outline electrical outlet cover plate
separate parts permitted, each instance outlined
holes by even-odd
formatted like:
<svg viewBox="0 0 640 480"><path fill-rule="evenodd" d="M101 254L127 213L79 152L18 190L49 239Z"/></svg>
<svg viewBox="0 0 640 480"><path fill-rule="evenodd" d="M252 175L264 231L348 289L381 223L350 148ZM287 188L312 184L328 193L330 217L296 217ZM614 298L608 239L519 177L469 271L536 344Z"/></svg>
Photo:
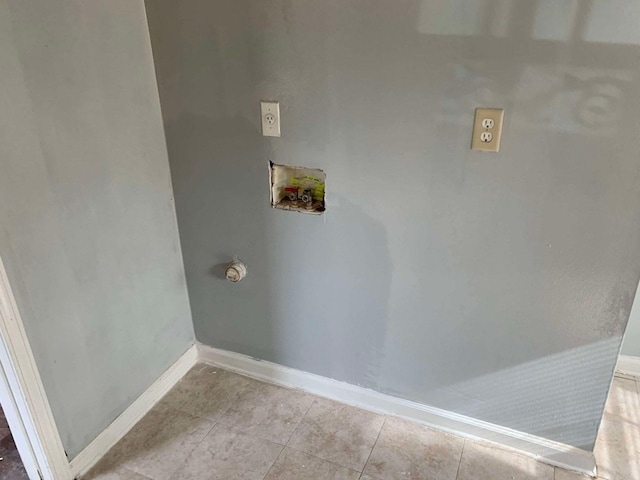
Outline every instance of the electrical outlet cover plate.
<svg viewBox="0 0 640 480"><path fill-rule="evenodd" d="M494 152L498 152L500 145L504 110L492 108L477 108L475 112L475 117L473 131L472 143L471 148L474 150Z"/></svg>
<svg viewBox="0 0 640 480"><path fill-rule="evenodd" d="M267 101L261 101L261 114L262 132L263 136L280 137L280 123L279 102Z"/></svg>

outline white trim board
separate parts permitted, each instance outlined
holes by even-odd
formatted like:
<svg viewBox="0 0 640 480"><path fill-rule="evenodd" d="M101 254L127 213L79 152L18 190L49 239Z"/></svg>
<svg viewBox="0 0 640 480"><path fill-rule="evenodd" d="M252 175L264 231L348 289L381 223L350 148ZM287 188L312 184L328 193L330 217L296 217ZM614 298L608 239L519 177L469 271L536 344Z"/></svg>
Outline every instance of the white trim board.
<svg viewBox="0 0 640 480"><path fill-rule="evenodd" d="M71 474L75 477L86 473L139 421L153 408L156 404L198 361L198 350L194 344L138 398L84 449L70 462Z"/></svg>
<svg viewBox="0 0 640 480"><path fill-rule="evenodd" d="M239 354L197 344L199 361L213 365L268 382L298 389L379 413L402 417L436 429L474 440L493 442L546 463L595 477L595 459L592 453L570 446L444 410L391 396L368 389Z"/></svg>
<svg viewBox="0 0 640 480"><path fill-rule="evenodd" d="M31 441L32 435L37 436L33 431L28 432L27 422L23 422L23 417L19 403L25 404L25 400L19 393L17 396L12 392L21 391L10 378L16 379L15 371L8 356L6 346L2 338L0 338L0 402L6 421L9 425L10 431L28 477L31 480L39 480L41 477L39 461ZM7 375L4 365L7 365L11 372Z"/></svg>
<svg viewBox="0 0 640 480"><path fill-rule="evenodd" d="M69 464L62 443L41 379L8 278L2 259L0 259L0 341L2 345L0 358L6 382L4 386L7 390L3 396L12 400L12 406L7 405L9 415L14 415L9 419L16 434L16 444L30 476L40 475L45 480L70 480Z"/></svg>
<svg viewBox="0 0 640 480"><path fill-rule="evenodd" d="M631 356L625 355L620 355L616 368L616 375L631 377L640 378L640 357Z"/></svg>

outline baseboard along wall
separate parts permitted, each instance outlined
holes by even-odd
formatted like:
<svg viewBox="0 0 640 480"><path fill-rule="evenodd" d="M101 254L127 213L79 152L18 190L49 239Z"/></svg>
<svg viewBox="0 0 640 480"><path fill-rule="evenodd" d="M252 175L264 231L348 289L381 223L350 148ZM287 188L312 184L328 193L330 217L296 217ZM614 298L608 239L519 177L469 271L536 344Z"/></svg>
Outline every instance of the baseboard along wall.
<svg viewBox="0 0 640 480"><path fill-rule="evenodd" d="M198 361L198 353L197 346L193 345L139 397L84 449L69 463L73 479L86 473L139 421L153 408L156 404Z"/></svg>
<svg viewBox="0 0 640 480"><path fill-rule="evenodd" d="M623 355L620 355L616 368L616 375L626 377L640 378L640 357Z"/></svg>
<svg viewBox="0 0 640 480"><path fill-rule="evenodd" d="M198 362L209 364L270 383L301 390L378 413L401 417L432 428L473 440L491 442L551 465L594 476L596 467L593 453L560 443L444 410L384 394L368 389L236 353L218 349L197 343L190 349L102 433L70 463L74 477L87 472Z"/></svg>

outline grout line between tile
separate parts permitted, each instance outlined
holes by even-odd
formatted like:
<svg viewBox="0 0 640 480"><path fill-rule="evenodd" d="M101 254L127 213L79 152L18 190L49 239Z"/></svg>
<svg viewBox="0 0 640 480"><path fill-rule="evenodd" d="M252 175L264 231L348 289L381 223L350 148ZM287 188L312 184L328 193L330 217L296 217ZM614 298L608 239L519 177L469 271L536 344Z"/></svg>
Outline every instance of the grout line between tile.
<svg viewBox="0 0 640 480"><path fill-rule="evenodd" d="M217 415L217 418L216 423L218 423L219 419L223 418L226 413L232 408L233 404L233 402L229 402L229 405L221 412ZM247 385L238 390L236 397L236 400L247 392L251 386L251 383L248 383ZM223 370L218 368L217 370ZM225 372L229 373L229 372L225 370Z"/></svg>
<svg viewBox="0 0 640 480"><path fill-rule="evenodd" d="M457 480L458 478L462 460L463 455L467 440L465 439L463 439L463 446L461 451L460 458L458 466L456 473L455 479Z"/></svg>
<svg viewBox="0 0 640 480"><path fill-rule="evenodd" d="M324 458L318 456L303 450L302 450L289 446L289 443L291 439L308 414L311 409L320 397L313 395L314 399L296 427L292 433L284 446L282 452L286 447L291 449L313 457L336 466L359 473L362 475L363 472ZM382 426L376 439L376 443L382 429ZM370 450L373 451L373 448ZM371 451L369 455L371 455ZM386 415L385 418L386 421ZM374 445L375 448L375 442ZM365 464L366 467L366 461Z"/></svg>
<svg viewBox="0 0 640 480"><path fill-rule="evenodd" d="M334 461L323 458L303 450L289 446L287 446L283 448L288 448L295 451L315 458L323 462L331 464L343 469L349 470L358 473L362 474L363 472L359 471L359 470L348 467L342 464L337 463Z"/></svg>
<svg viewBox="0 0 640 480"><path fill-rule="evenodd" d="M116 467L116 470L122 470L126 472L128 472L134 475L135 476L143 477L144 479L153 480L152 478L145 475L140 474L129 468L123 467ZM80 477L83 478L85 477Z"/></svg>
<svg viewBox="0 0 640 480"><path fill-rule="evenodd" d="M193 449L191 449L184 459L176 468L171 474L168 478L169 480L173 480L176 473L179 471L180 467L186 466L187 462L194 452L212 431L219 422L212 422L212 426L202 438L199 442L196 443ZM190 415L195 418L201 418L194 415L188 414L186 412L182 412L176 409L172 409L174 410L187 415ZM167 407L170 409L173 407Z"/></svg>
<svg viewBox="0 0 640 480"><path fill-rule="evenodd" d="M190 411L182 410L179 406L167 405L167 408L198 418L209 421L214 423L214 426L219 423L224 426L225 425L221 420L226 413L233 407L233 403L230 403L224 410L220 411L216 414L215 419L194 413ZM199 366L212 368L218 371L223 371L227 373L231 373L235 375L239 375L249 379L254 380L253 378L246 376L211 365L204 363L199 363L191 369L193 370ZM242 395L250 388L251 384L249 384L238 390L238 396ZM158 402L158 403L162 403L162 399ZM181 383L184 379L184 377L180 381Z"/></svg>
<svg viewBox="0 0 640 480"><path fill-rule="evenodd" d="M362 470L360 470L361 476L366 468L366 467L375 447L376 446L379 439L382 431L386 423L388 416L384 414L383 418L383 422L380 428L377 436L375 441L365 462L362 468Z"/></svg>
<svg viewBox="0 0 640 480"><path fill-rule="evenodd" d="M286 447L281 445L282 448L277 457L276 457L264 476L263 475L262 480L266 479L271 471L274 467L277 462L282 455Z"/></svg>
<svg viewBox="0 0 640 480"><path fill-rule="evenodd" d="M292 432L284 446L287 447L291 439L294 435L297 430L302 423L313 406L316 403L317 399L315 396L313 400L309 406Z"/></svg>

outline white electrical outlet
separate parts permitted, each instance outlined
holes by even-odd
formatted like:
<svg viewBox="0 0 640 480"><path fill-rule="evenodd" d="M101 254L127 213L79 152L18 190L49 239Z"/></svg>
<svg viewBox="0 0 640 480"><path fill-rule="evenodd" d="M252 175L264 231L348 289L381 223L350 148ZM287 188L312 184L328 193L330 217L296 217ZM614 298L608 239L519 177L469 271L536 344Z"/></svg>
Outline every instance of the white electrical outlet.
<svg viewBox="0 0 640 480"><path fill-rule="evenodd" d="M486 118L482 120L482 124L483 128L488 129L494 128L495 122L493 119L490 118Z"/></svg>
<svg viewBox="0 0 640 480"><path fill-rule="evenodd" d="M503 109L485 108L478 108L475 112L475 116L471 148L475 150L495 152L499 151L502 129L503 117L504 113Z"/></svg>
<svg viewBox="0 0 640 480"><path fill-rule="evenodd" d="M480 140L484 143L488 143L492 141L493 140L493 136L492 133L487 131L488 132L482 132L480 135Z"/></svg>
<svg viewBox="0 0 640 480"><path fill-rule="evenodd" d="M280 137L280 123L279 102L267 101L261 101L261 114L262 132L263 136Z"/></svg>

